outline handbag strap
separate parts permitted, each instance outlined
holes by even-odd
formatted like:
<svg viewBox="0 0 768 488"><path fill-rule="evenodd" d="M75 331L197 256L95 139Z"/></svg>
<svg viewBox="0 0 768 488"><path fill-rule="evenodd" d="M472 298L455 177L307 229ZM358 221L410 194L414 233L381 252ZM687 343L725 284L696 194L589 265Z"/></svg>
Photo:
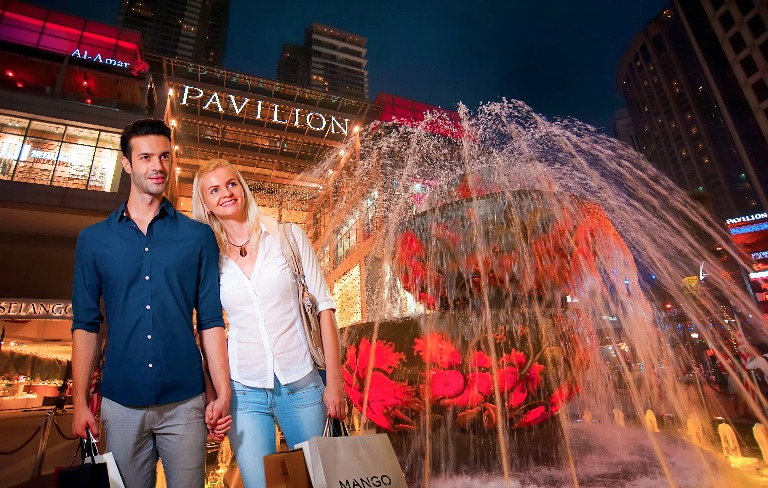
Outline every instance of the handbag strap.
<svg viewBox="0 0 768 488"><path fill-rule="evenodd" d="M284 255L293 274L301 290L303 295L308 293L308 289L302 265L300 253L297 248L292 237L291 224L287 222L279 225L279 233Z"/></svg>

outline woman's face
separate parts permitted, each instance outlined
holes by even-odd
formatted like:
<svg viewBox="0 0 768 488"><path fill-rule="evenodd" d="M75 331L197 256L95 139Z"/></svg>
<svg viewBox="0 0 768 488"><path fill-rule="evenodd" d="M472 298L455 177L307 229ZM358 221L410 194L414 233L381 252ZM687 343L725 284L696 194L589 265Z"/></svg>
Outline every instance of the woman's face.
<svg viewBox="0 0 768 488"><path fill-rule="evenodd" d="M219 167L203 175L200 180L200 189L203 201L208 210L220 219L230 219L242 215L244 218L245 199L244 190L240 184L235 172L230 168L226 167Z"/></svg>

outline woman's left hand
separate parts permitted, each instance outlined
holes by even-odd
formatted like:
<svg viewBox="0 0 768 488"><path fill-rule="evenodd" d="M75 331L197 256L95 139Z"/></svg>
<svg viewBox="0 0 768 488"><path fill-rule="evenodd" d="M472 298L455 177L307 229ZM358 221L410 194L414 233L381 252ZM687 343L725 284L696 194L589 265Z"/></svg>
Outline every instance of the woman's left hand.
<svg viewBox="0 0 768 488"><path fill-rule="evenodd" d="M323 399L328 411L328 416L332 418L336 418L343 421L346 417L347 409L342 378L331 378L330 375L327 379L327 384L324 392Z"/></svg>

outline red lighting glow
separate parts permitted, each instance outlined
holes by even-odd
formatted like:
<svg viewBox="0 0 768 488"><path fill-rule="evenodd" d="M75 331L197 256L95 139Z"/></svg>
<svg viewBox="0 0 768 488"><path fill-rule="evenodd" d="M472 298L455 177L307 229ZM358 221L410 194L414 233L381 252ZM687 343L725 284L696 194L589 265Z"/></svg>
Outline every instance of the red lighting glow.
<svg viewBox="0 0 768 488"><path fill-rule="evenodd" d="M88 81L86 80L85 79L82 83L83 86L86 87L89 85Z"/></svg>
<svg viewBox="0 0 768 488"><path fill-rule="evenodd" d="M24 87L24 83L22 81L18 81L16 84L17 87L22 88Z"/></svg>
<svg viewBox="0 0 768 488"><path fill-rule="evenodd" d="M14 77L15 75L14 71L8 70L4 73L9 77Z"/></svg>
<svg viewBox="0 0 768 488"><path fill-rule="evenodd" d="M92 99L91 98L87 98L85 101L86 104L90 104L92 103Z"/></svg>
<svg viewBox="0 0 768 488"><path fill-rule="evenodd" d="M666 309L668 310L672 309L672 304L670 303L666 303L665 306Z"/></svg>

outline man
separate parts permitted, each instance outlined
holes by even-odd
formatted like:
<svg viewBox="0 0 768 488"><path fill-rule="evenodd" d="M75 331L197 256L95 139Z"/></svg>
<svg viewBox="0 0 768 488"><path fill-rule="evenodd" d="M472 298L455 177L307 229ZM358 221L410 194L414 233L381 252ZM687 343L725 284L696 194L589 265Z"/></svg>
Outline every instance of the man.
<svg viewBox="0 0 768 488"><path fill-rule="evenodd" d="M228 427L230 388L224 326L219 295L218 248L212 229L181 214L163 197L171 172L171 131L161 120L139 120L126 127L121 136L122 164L131 181L129 200L106 219L83 230L77 240L73 294L73 433L85 438L87 429L98 434L97 422L88 407L88 393L102 315L99 302L103 297L108 327L108 346L103 372L101 417L107 437L107 450L113 453L126 488L147 488L155 485L155 464L159 454L170 488L203 487L204 477L206 426L220 440ZM192 322L193 308L197 313L197 331L215 391L206 409L204 373Z"/></svg>

